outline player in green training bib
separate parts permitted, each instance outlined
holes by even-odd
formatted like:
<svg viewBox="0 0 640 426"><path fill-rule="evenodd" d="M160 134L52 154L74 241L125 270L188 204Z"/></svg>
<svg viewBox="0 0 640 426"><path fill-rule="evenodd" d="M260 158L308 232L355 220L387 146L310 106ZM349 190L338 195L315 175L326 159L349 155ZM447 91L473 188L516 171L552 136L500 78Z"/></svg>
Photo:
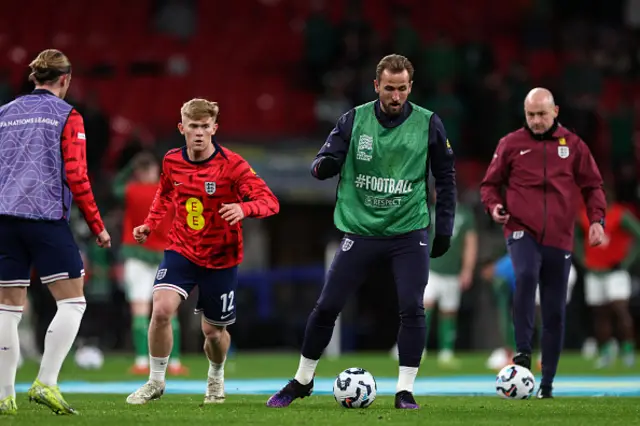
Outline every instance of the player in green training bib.
<svg viewBox="0 0 640 426"><path fill-rule="evenodd" d="M423 296L429 273L429 258L441 257L449 248L453 228L456 200L454 157L444 126L436 114L409 101L414 70L409 60L401 55L389 55L381 60L376 69L374 87L379 99L353 108L340 118L312 164L312 175L320 181L339 175L334 221L335 225L344 235L327 275L321 295L307 323L299 367L293 379L266 402L268 407L287 407L293 400L310 395L313 389L313 378L319 358L331 339L336 319L350 297L364 280L370 267L387 260L392 267L398 298L401 323L398 334L399 374L394 407L401 409L419 409L413 395L413 388L425 343ZM430 171L434 177L438 200L435 206L435 220L431 219L428 198L428 183ZM428 229L436 231L432 239L429 235Z"/></svg>
<svg viewBox="0 0 640 426"><path fill-rule="evenodd" d="M444 256L430 261L429 282L425 289L424 296L424 301L426 328L428 338L434 306L438 304L438 364L444 367L456 367L458 363L454 356L454 349L456 337L456 320L462 292L468 289L472 283L474 270L476 265L478 248L478 237L476 229L474 214L468 207L457 204L450 249Z"/></svg>

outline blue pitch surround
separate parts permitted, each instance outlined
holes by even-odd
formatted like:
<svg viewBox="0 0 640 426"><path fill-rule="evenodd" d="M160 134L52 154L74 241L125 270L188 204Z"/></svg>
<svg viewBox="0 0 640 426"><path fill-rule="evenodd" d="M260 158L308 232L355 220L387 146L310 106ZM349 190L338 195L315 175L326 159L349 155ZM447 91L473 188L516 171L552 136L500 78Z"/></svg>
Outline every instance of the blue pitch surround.
<svg viewBox="0 0 640 426"><path fill-rule="evenodd" d="M586 397L605 396L640 396L640 376L617 377L575 376L557 378L554 387L554 396L582 396ZM495 378L488 376L465 376L452 378L417 378L414 389L415 395L424 396L495 396ZM61 382L60 390L65 393L128 394L134 391L145 382L142 381L125 382ZM284 385L288 379L230 379L224 382L226 393L230 395L266 395L274 393ZM194 380L174 380L170 378L167 382L166 392L172 394L204 394L207 382ZM396 378L377 378L378 395L395 395ZM314 395L332 395L333 379L316 379L314 389ZM21 383L16 386L16 392L26 393L31 383Z"/></svg>

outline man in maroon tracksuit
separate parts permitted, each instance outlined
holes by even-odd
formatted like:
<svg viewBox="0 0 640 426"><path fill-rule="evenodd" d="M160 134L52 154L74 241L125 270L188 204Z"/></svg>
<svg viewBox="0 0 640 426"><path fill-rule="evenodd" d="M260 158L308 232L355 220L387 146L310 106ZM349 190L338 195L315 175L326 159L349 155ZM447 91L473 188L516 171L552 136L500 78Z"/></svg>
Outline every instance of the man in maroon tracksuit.
<svg viewBox="0 0 640 426"><path fill-rule="evenodd" d="M571 263L574 225L579 207L576 189L579 189L585 202L590 223L589 240L591 245L598 245L603 241L606 204L601 175L587 145L575 134L558 124L557 117L559 108L555 105L552 94L546 89L536 88L529 93L524 103L527 126L505 136L500 140L491 163L481 184L481 200L495 221L503 225L505 237L516 275L516 286L513 305L515 334L517 350L512 362L530 369L535 312L535 291L539 282L543 323L542 340L542 381L537 394L538 398L552 398L552 382L555 376L564 338L566 292Z"/></svg>

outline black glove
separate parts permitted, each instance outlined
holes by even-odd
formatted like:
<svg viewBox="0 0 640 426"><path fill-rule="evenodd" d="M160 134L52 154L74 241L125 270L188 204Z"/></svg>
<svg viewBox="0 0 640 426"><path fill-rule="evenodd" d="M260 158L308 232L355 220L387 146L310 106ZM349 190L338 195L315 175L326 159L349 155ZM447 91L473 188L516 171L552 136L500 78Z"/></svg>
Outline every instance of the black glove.
<svg viewBox="0 0 640 426"><path fill-rule="evenodd" d="M316 174L319 179L326 179L334 176L339 173L341 169L341 165L338 160L330 156L326 156L320 160L316 167Z"/></svg>
<svg viewBox="0 0 640 426"><path fill-rule="evenodd" d="M432 258L437 258L443 256L447 252L450 247L451 241L451 237L444 235L436 235L433 241L430 256Z"/></svg>

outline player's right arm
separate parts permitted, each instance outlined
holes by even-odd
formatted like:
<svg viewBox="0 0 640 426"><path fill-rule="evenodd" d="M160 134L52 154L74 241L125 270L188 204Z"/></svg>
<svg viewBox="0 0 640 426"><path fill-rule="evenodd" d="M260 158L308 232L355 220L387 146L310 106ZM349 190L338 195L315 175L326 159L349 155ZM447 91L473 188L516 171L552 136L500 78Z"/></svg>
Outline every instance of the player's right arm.
<svg viewBox="0 0 640 426"><path fill-rule="evenodd" d="M172 202L172 196L174 189L174 185L171 179L171 173L167 165L166 156L163 161L161 174L157 191L147 217L142 226L146 226L147 230L139 230L142 231L146 231L146 234L156 229L162 221Z"/></svg>
<svg viewBox="0 0 640 426"><path fill-rule="evenodd" d="M316 156L311 166L311 173L316 179L323 180L333 177L339 173L346 158L349 148L355 115L355 109L351 109L339 118L333 130L331 131L324 144Z"/></svg>
<svg viewBox="0 0 640 426"><path fill-rule="evenodd" d="M481 200L488 212L495 220L497 211L504 207L504 201L501 192L503 185L507 184L509 166L508 165L508 154L506 148L506 141L504 137L498 144L494 153L492 160L480 185L480 190ZM504 218L498 223L505 223L508 219L508 214L503 214L498 217Z"/></svg>

